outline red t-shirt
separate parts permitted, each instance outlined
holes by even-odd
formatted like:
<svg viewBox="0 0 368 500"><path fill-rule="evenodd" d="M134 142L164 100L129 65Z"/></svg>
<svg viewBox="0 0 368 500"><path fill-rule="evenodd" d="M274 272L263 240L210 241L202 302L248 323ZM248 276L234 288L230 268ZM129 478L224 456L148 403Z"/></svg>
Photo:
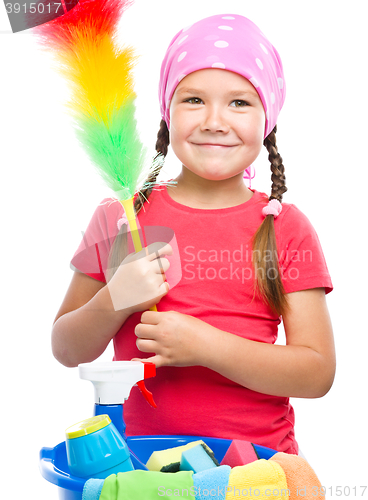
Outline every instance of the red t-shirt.
<svg viewBox="0 0 368 500"><path fill-rule="evenodd" d="M238 206L221 209L195 209L180 204L173 200L165 187L153 191L138 215L139 225L143 229L147 246L155 240L169 242L174 250L173 256L167 256L171 264L166 276L171 291L157 305L158 311L176 311L196 317L220 329L248 339L274 344L281 319L265 304L254 296L254 279L251 238L263 220L262 209L267 203L268 196L255 190L250 200ZM128 435L192 435L246 440L284 452L297 453L298 447L294 434L294 411L287 397L270 396L250 390L205 367L160 367L155 378L146 380L146 387L152 392L158 407L154 409L149 406L135 386L132 390L130 397L123 407ZM275 229L284 286L287 293L323 286L328 294L333 288L317 234L306 216L294 205L284 203L282 212L275 220ZM106 199L97 207L80 245L72 260L72 267L101 281L106 281L104 276L109 251L118 231L117 222L124 213L122 205L111 199ZM139 351L136 346L135 326L140 322L141 312L130 316L114 338L115 360L127 360L152 356ZM129 240L129 252L134 250Z"/></svg>

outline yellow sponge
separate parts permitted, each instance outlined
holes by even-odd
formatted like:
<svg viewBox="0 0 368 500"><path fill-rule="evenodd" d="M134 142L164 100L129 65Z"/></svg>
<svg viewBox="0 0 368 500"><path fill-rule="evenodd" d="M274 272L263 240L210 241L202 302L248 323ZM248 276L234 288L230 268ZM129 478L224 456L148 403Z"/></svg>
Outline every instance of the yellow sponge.
<svg viewBox="0 0 368 500"><path fill-rule="evenodd" d="M178 472L180 469L180 464L182 452L199 445L203 445L211 454L212 450L201 440L197 440L184 445L168 449L153 452L146 464L147 468L151 471L170 472Z"/></svg>

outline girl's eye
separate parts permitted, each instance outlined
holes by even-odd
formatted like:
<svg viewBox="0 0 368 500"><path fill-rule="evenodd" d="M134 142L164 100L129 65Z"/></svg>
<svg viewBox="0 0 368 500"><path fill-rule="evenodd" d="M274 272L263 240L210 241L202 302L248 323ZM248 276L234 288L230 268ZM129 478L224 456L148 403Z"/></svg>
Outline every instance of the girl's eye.
<svg viewBox="0 0 368 500"><path fill-rule="evenodd" d="M237 108L242 108L250 105L246 102L238 99L234 100L236 101L232 101L238 103L234 106ZM198 97L190 97L190 98L185 100L184 102L196 101L200 101L204 102ZM197 102L193 104L197 104L199 102ZM239 107L238 105L239 103Z"/></svg>
<svg viewBox="0 0 368 500"><path fill-rule="evenodd" d="M191 101L197 101L192 103L196 104L199 104L199 102L197 102L202 100L199 98L193 97L195 98L190 98L185 100L184 102L188 102L191 103Z"/></svg>
<svg viewBox="0 0 368 500"><path fill-rule="evenodd" d="M231 104L235 103L235 107L243 107L248 106L248 103L242 100L234 100Z"/></svg>

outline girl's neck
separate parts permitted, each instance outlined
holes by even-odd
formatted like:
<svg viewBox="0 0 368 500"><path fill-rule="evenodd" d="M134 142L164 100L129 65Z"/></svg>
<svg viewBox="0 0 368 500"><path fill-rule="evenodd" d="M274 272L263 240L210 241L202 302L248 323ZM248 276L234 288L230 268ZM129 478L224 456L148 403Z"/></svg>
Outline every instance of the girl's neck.
<svg viewBox="0 0 368 500"><path fill-rule="evenodd" d="M168 193L173 200L181 204L191 208L204 209L216 209L227 208L243 204L251 199L253 192L245 186L242 173L231 178L218 181L209 180L202 178L184 169L174 180L178 183L173 186L167 186Z"/></svg>

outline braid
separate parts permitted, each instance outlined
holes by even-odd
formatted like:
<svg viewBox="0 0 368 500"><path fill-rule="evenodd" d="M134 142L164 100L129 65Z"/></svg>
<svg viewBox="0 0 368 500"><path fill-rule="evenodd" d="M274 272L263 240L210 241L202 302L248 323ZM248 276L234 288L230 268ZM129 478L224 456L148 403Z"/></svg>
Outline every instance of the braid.
<svg viewBox="0 0 368 500"><path fill-rule="evenodd" d="M274 312L281 315L287 310L288 305L279 269L277 247L273 215L268 215L261 224L253 238L253 260L256 276L256 288L263 300L270 305ZM281 204L283 195L287 190L285 179L283 160L278 151L276 144L276 136L277 126L275 126L271 133L264 140L264 145L267 149L269 153L268 158L271 164L271 169L272 173L271 177L272 183L270 199L277 199Z"/></svg>
<svg viewBox="0 0 368 500"><path fill-rule="evenodd" d="M157 139L155 148L157 152L163 154L161 155L166 156L168 151L168 147L170 143L169 135L169 131L166 124L165 120L161 120L160 127L159 131L157 135Z"/></svg>
<svg viewBox="0 0 368 500"><path fill-rule="evenodd" d="M134 202L134 208L137 215L143 206L145 201L149 198L157 178L164 163L158 160L164 160L167 154L170 141L169 138L169 131L165 121L161 119L160 128L157 137L156 148L157 154L153 160L153 167L146 181L150 183L148 187L139 191L138 195ZM128 239L127 228L125 224L123 224L110 250L108 261L108 266L106 279L108 283L128 253Z"/></svg>
<svg viewBox="0 0 368 500"><path fill-rule="evenodd" d="M169 135L169 131L166 122L161 119L160 128L157 135L156 147L157 154L153 161L154 165L159 159L164 159L166 156L168 151L168 147L170 143ZM138 196L135 201L134 206L137 215L142 208L144 203L148 198L151 193L153 188L153 183L150 187L145 189L139 192ZM155 168L151 171L146 182L155 183L158 176L163 165L163 163L160 164Z"/></svg>
<svg viewBox="0 0 368 500"><path fill-rule="evenodd" d="M272 131L264 140L264 145L267 149L269 153L268 158L271 164L271 169L272 173L271 177L272 183L270 200L275 199L281 203L282 201L283 195L287 190L285 183L284 167L282 158L278 152L278 149L276 145L276 140L277 124Z"/></svg>

